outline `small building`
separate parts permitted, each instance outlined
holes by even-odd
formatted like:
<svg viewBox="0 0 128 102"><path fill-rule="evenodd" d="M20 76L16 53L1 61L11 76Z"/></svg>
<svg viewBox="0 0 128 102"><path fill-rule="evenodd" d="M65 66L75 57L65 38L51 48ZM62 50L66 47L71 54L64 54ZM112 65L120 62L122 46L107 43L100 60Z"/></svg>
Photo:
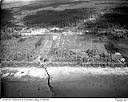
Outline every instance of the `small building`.
<svg viewBox="0 0 128 102"><path fill-rule="evenodd" d="M64 30L63 29L56 27L52 27L54 28L50 28L51 33L52 32L56 32Z"/></svg>
<svg viewBox="0 0 128 102"><path fill-rule="evenodd" d="M125 63L125 60L122 55L118 52L114 53L116 54L112 54L112 60L116 61L114 62Z"/></svg>

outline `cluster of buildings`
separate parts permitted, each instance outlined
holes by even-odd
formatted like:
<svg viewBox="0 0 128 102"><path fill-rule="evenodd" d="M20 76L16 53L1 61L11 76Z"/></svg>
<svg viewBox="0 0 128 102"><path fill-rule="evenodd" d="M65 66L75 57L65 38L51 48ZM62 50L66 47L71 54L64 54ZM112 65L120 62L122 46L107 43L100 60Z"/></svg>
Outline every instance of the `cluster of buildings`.
<svg viewBox="0 0 128 102"><path fill-rule="evenodd" d="M24 28L17 30L13 31L16 32L21 35L24 36L32 36L37 35L50 34L60 34L60 33L65 35L76 34L74 33L81 34L81 31L77 31L75 30L74 32L74 29L66 28L50 27L52 28L48 27L50 28Z"/></svg>
<svg viewBox="0 0 128 102"><path fill-rule="evenodd" d="M19 34L21 34L23 36L27 36L36 35L40 35L46 33L50 32L49 31L49 30L45 28L41 28L37 29L33 28L27 29L23 28L20 32L19 30Z"/></svg>

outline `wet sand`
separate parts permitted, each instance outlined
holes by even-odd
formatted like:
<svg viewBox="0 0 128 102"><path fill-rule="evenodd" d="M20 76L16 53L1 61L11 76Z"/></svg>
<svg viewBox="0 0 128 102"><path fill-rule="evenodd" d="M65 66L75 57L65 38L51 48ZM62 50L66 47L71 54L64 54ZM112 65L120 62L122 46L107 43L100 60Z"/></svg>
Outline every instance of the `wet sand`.
<svg viewBox="0 0 128 102"><path fill-rule="evenodd" d="M109 75L96 75L94 76L88 75L86 76L85 76L79 79L77 79L73 81L67 81L65 80L56 82L52 82L52 85L54 89L55 95L56 93L56 97L128 97L128 81L127 83L128 76Z"/></svg>
<svg viewBox="0 0 128 102"><path fill-rule="evenodd" d="M22 98L28 97L32 98L32 97L36 98L41 97L39 98L43 97L41 98L47 97L51 97L51 93L49 88L47 84L47 80L35 81L20 81L22 80L18 81L11 81L7 80L9 81L5 80L7 81L2 81L2 97L17 98L15 97Z"/></svg>
<svg viewBox="0 0 128 102"><path fill-rule="evenodd" d="M92 68L94 69L88 68L90 69L80 68L66 68L68 67L59 68L51 67L47 69L47 70L50 76L50 84L53 91L53 93L51 90L49 86L48 85L48 79L46 78L41 78L40 76L35 78L34 77L22 76L21 78L17 78L9 77L2 78L2 97L46 97L128 97L128 73L128 69L126 68L122 69L120 68L114 69L104 68L100 69ZM54 96L53 95L54 92Z"/></svg>

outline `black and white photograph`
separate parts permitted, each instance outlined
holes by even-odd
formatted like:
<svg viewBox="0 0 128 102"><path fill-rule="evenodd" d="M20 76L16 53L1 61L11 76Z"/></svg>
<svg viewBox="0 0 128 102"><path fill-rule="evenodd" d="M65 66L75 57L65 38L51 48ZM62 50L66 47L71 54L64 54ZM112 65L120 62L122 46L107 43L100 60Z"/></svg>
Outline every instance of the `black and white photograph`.
<svg viewBox="0 0 128 102"><path fill-rule="evenodd" d="M1 98L128 98L128 0L1 0L1 22L0 57L0 77L1 75L0 83L1 81L0 94Z"/></svg>

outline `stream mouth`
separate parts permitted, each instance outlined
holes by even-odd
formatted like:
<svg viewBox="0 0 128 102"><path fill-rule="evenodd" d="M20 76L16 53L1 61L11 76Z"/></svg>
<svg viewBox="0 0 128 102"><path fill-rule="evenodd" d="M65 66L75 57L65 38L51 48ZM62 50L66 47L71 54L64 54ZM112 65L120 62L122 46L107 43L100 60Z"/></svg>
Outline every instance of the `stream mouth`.
<svg viewBox="0 0 128 102"><path fill-rule="evenodd" d="M81 97L127 97L128 83L127 81L128 77L128 68L114 68L116 69L110 68L83 68L63 67L58 67L60 68L52 67L48 67L46 73L48 76L45 78L29 77L13 78L10 76L3 77L3 74L2 77L2 97L6 98L13 97L23 97L21 98L30 97L40 97L38 98L55 97ZM8 68L7 73L9 73L10 72ZM12 74L12 70L15 70L13 68L11 71ZM5 72L4 76L6 74Z"/></svg>
<svg viewBox="0 0 128 102"><path fill-rule="evenodd" d="M47 80L49 88L52 94L52 97L55 97L55 93L52 86L50 81L51 79L51 77L49 73L48 72L46 67L44 67L45 70L48 76L48 82Z"/></svg>

